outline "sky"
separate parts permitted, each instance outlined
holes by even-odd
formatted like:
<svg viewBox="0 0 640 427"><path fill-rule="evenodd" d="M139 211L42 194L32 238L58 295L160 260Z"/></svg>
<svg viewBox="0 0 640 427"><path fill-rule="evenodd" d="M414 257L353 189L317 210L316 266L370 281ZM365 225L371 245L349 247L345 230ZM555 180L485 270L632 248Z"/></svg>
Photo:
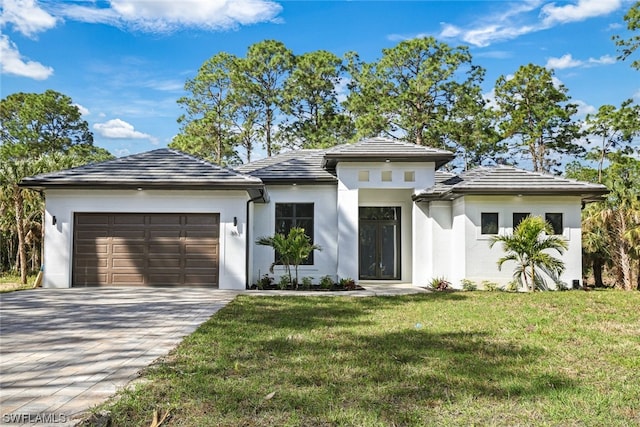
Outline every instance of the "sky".
<svg viewBox="0 0 640 427"><path fill-rule="evenodd" d="M468 45L474 62L487 70L482 92L490 99L497 77L513 75L519 66L531 63L554 69L556 78L567 87L573 102L579 104L579 119L606 104L619 105L629 97L640 103L640 72L631 68L630 61L619 61L612 35L629 36L623 17L635 0L593 0L447 1L443 0L403 1L143 0L80 0L72 1L0 0L0 94L3 98L15 92L42 92L50 88L71 97L94 133L94 143L119 157L165 147L180 130L177 119L183 112L176 99L187 94L183 89L186 80L195 77L199 68L208 58L222 51L244 57L251 44L267 39L280 40L296 54L319 50L328 50L339 56L355 50L365 62L380 59L382 49L393 47L403 40L419 37L432 36L453 46Z"/></svg>

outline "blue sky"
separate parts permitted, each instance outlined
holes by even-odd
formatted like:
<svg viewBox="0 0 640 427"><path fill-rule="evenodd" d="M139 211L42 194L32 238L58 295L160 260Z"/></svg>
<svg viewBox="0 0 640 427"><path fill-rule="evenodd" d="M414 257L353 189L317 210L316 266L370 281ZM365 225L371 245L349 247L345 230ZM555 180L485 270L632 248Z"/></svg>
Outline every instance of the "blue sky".
<svg viewBox="0 0 640 427"><path fill-rule="evenodd" d="M41 92L52 89L70 96L81 109L93 132L96 144L119 156L166 146L180 129L176 119L182 112L176 101L183 94L185 80L193 77L204 61L222 50L243 57L249 45L264 39L280 40L297 54L320 49L328 50L340 56L349 51L357 51L366 62L378 59L383 48L392 47L402 40L422 36L433 36L454 46L469 45L475 63L488 70L483 88L488 98L499 75L511 75L522 65L533 63L555 69L556 76L568 89L573 101L579 104L581 117L604 104L618 105L628 97L640 102L640 73L630 67L629 62L616 61L617 52L611 37L616 34L626 35L623 17L633 2L628 0L514 1L337 1L203 0L102 0L70 1L2 0L0 27L1 94L3 98L14 92Z"/></svg>

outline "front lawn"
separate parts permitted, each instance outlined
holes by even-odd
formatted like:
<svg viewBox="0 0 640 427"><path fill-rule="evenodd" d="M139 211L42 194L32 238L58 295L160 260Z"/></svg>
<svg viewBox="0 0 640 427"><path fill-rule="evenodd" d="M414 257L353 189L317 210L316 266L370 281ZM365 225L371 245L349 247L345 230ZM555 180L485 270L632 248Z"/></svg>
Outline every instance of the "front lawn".
<svg viewBox="0 0 640 427"><path fill-rule="evenodd" d="M102 409L110 410L113 425L149 425L155 409L162 415L168 410L170 415L164 425L187 426L403 426L444 425L543 425L624 426L640 424L640 292L592 291L573 291L526 294L495 292L437 293L398 297L261 297L241 296L204 324L169 356L146 371L143 382Z"/></svg>

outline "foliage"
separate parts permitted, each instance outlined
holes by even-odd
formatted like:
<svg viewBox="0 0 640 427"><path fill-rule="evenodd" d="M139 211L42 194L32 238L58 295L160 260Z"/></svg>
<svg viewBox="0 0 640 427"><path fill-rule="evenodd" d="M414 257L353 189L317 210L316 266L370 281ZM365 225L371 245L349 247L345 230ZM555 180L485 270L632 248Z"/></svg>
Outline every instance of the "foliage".
<svg viewBox="0 0 640 427"><path fill-rule="evenodd" d="M635 34L626 39L624 39L618 35L613 37L620 54L618 58L619 59L625 60L630 57L633 53L637 51L640 46L640 34ZM631 32L636 32L640 31L640 2L637 2L631 6L624 19L627 24L627 29ZM640 70L640 59L632 61L631 66Z"/></svg>
<svg viewBox="0 0 640 427"><path fill-rule="evenodd" d="M568 243L562 237L553 235L553 229L543 218L536 216L528 216L517 226L512 235L493 236L490 244L491 248L498 242L502 243L506 255L498 259L498 268L501 269L503 264L511 261L516 263L513 275L515 280L524 288L530 292L536 289L545 290L549 289L546 282L546 277L550 278L559 289L563 286L560 277L565 268L563 262L549 254L548 250L557 251L561 256L568 247Z"/></svg>
<svg viewBox="0 0 640 427"><path fill-rule="evenodd" d="M473 291L477 290L477 286L475 282L469 279L465 279L467 278L461 280L463 290L466 291Z"/></svg>
<svg viewBox="0 0 640 427"><path fill-rule="evenodd" d="M586 119L586 133L591 136L588 137L590 143L592 138L597 138L601 141L598 146L593 148L587 157L598 162L598 182L602 183L602 173L604 162L609 159L613 150L619 154L631 154L633 151L632 143L635 137L640 136L640 106L632 104L634 100L628 99L622 103L619 109L611 105L604 105L600 107L597 113L588 115Z"/></svg>
<svg viewBox="0 0 640 427"><path fill-rule="evenodd" d="M445 133L457 124L456 119L462 116L456 113L468 99L467 94L479 93L479 85L484 75L484 70L472 64L468 48L463 46L454 48L431 37L425 37L403 41L393 48L383 49L381 58L375 63L364 63L354 51L347 55L348 69L351 75L350 90L346 103L348 110L354 115L358 136L374 136L382 133L395 138L400 130L404 139L419 145L445 146Z"/></svg>
<svg viewBox="0 0 640 427"><path fill-rule="evenodd" d="M481 284L483 290L491 292L496 291L500 289L498 284L492 281L487 280L483 280Z"/></svg>
<svg viewBox="0 0 640 427"><path fill-rule="evenodd" d="M500 128L504 139L512 140L514 144L510 151L514 154L527 156L532 163L534 171L551 172L553 167L560 164L560 155L579 155L585 150L573 142L579 135L579 124L571 118L577 111L577 105L571 103L567 88L562 84L556 85L553 80L553 71L533 64L519 67L512 79L502 75L497 81L495 88L495 96L500 118Z"/></svg>
<svg viewBox="0 0 640 427"><path fill-rule="evenodd" d="M295 66L284 83L282 110L287 116L278 134L278 138L291 148L327 148L351 139L354 132L352 121L343 111L338 101L338 95L336 89L340 84L343 74L342 60L330 52L321 50L300 55L295 57Z"/></svg>
<svg viewBox="0 0 640 427"><path fill-rule="evenodd" d="M637 356L640 294L595 290L591 292L538 293L527 295L497 292L450 293L442 292L396 297L275 297L241 296L215 314L171 353L143 371L141 383L120 393L96 411L109 410L113 426L148 426L155 410L172 409L171 425L210 426L438 426L636 426L640 409L640 360Z"/></svg>
<svg viewBox="0 0 640 427"><path fill-rule="evenodd" d="M305 233L304 229L299 227L292 227L287 235L280 233L276 233L272 236L268 237L262 237L256 240L256 244L272 247L276 252L280 262L285 268L285 274L288 278L289 284L297 288L298 284L298 266L308 258L314 250L321 250L320 246L312 243L310 239ZM295 284L292 280L291 267L294 267L295 277ZM272 273L274 266L278 263L272 263L271 268Z"/></svg>
<svg viewBox="0 0 640 427"><path fill-rule="evenodd" d="M236 163L237 155L235 148L234 135L232 131L236 106L232 98L232 87L231 74L237 58L227 53L221 52L208 59L200 68L196 77L185 82L185 89L191 95L182 97L177 101L187 112L179 117L178 122L182 124L181 133L177 135L169 145L172 148L196 155L219 165Z"/></svg>
<svg viewBox="0 0 640 427"><path fill-rule="evenodd" d="M355 280L349 277L345 278L341 278L339 281L339 286L347 290L355 290L356 288L356 284Z"/></svg>
<svg viewBox="0 0 640 427"><path fill-rule="evenodd" d="M278 282L278 287L280 290L284 290L288 288L292 283L292 279L291 275L287 273L288 274L283 274L280 278Z"/></svg>
<svg viewBox="0 0 640 427"><path fill-rule="evenodd" d="M322 289L329 289L333 287L334 283L333 279L330 275L326 275L321 277L319 284Z"/></svg>
<svg viewBox="0 0 640 427"><path fill-rule="evenodd" d="M23 178L40 173L58 170L94 161L105 160L112 157L106 150L93 146L93 137L88 127L88 123L82 119L78 107L74 105L69 97L51 90L41 93L16 93L8 96L0 102L0 135L2 139L0 151L0 236L4 243L0 269L7 270L17 258L22 284L26 283L30 263L33 270L40 268L43 229L42 224L44 201L41 194L17 186Z"/></svg>
<svg viewBox="0 0 640 427"><path fill-rule="evenodd" d="M259 118L257 122L262 134L262 140L268 157L278 152L279 148L275 143L274 139L276 119L281 110L283 103L283 90L284 81L291 72L295 61L293 53L282 42L273 40L265 40L249 46L246 57L237 61L232 76L236 91L235 95L237 102L243 105L251 105Z"/></svg>
<svg viewBox="0 0 640 427"><path fill-rule="evenodd" d="M583 256L586 264L592 267L596 286L601 287L606 285L603 280L603 270L607 267L612 267L615 278L615 287L627 290L640 289L640 160L613 152L609 157L611 161L610 165L602 171L602 181L610 191L605 200L591 204L583 210L583 226L582 230ZM569 178L598 180L596 170L574 164L568 171Z"/></svg>
<svg viewBox="0 0 640 427"><path fill-rule="evenodd" d="M256 286L257 288L262 290L263 289L269 288L273 283L273 277L272 277L267 274L265 274L257 281Z"/></svg>
<svg viewBox="0 0 640 427"><path fill-rule="evenodd" d="M437 291L441 291L449 289L451 284L444 277L433 277L429 282L428 287L433 290Z"/></svg>
<svg viewBox="0 0 640 427"><path fill-rule="evenodd" d="M306 276L302 278L302 284L305 289L309 289L312 287L313 283L313 277L309 276Z"/></svg>

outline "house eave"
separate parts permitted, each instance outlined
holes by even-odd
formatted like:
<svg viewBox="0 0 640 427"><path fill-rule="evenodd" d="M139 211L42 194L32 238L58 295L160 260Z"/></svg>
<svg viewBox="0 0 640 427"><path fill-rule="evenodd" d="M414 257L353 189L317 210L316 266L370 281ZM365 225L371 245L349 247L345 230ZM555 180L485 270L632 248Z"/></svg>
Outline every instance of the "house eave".
<svg viewBox="0 0 640 427"><path fill-rule="evenodd" d="M335 154L327 154L323 160L322 167L328 170L334 169L339 162L370 162L372 161L387 162L385 161L402 163L413 162L434 162L436 165L436 170L453 160L455 156L452 154L450 155L446 154L410 155L396 155L392 154L382 155L378 153L372 154L368 154L364 153L360 155L344 154L337 153Z"/></svg>
<svg viewBox="0 0 640 427"><path fill-rule="evenodd" d="M98 190L237 190L256 191L264 188L263 182L247 183L222 183L182 182L153 182L139 181L117 182L94 181L72 182L53 182L30 180L23 180L18 185L23 188L27 188L36 190L59 189L75 189Z"/></svg>

